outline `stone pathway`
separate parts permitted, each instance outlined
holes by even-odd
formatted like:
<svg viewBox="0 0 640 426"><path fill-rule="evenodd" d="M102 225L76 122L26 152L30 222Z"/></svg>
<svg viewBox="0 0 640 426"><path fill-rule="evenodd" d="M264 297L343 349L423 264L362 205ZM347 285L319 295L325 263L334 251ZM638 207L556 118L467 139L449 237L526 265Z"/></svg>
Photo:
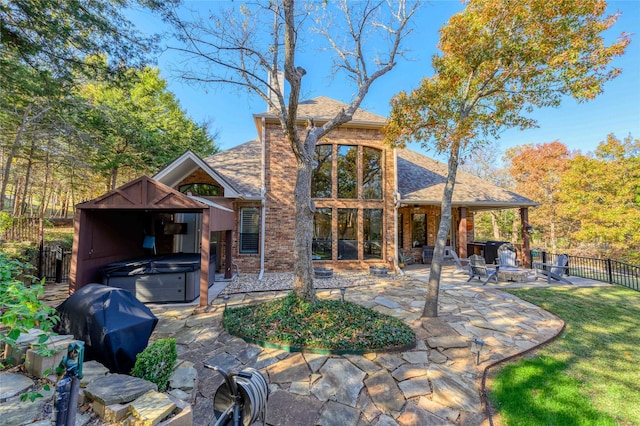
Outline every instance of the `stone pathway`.
<svg viewBox="0 0 640 426"><path fill-rule="evenodd" d="M337 356L285 352L277 349L264 349L227 334L220 325L224 304L220 299L214 300L207 312L198 313L188 308L153 308L160 321L153 338L175 336L179 345L179 357L194 362L199 374L199 384L194 407L194 425L206 425L212 418L212 401L214 392L222 382L220 375L203 367L204 362L232 370L254 367L265 373L271 389L266 424L271 425L479 425L486 421L480 396L480 382L484 368L494 362L527 350L555 336L563 328L563 322L552 314L490 286L463 283L467 276L453 276L442 281L439 302L439 318L419 320L424 304L425 284L417 273L414 279L383 280L376 284L347 289L346 299L402 319L412 326L418 338L417 346L409 351ZM227 303L231 306L260 302L283 296L286 292L233 294ZM339 290L318 290L318 297L340 299ZM485 344L481 347L473 344L475 338ZM599 285L591 280L580 285ZM473 350L480 347L480 354Z"/></svg>
<svg viewBox="0 0 640 426"><path fill-rule="evenodd" d="M220 324L225 302L218 297L204 310L192 305L150 305L159 322L151 338L176 337L179 358L193 364L198 373L197 386L193 400L193 425L207 426L213 418L213 396L223 379L219 374L203 366L205 362L231 371L251 367L258 369L266 376L271 391L267 408L266 425L385 426L404 425L480 425L486 422L479 388L483 372L488 365L531 348L555 336L562 328L563 322L554 315L499 290L507 284L481 286L479 282L465 283L466 276L444 272L439 299L439 318L420 320L428 275L423 268L409 269L409 276L383 279L373 284L346 289L346 299L402 319L414 329L418 339L416 347L410 351L337 356L287 352L276 349L264 349L227 334ZM233 294L227 302L230 307L284 296L286 291ZM318 297L340 299L340 291L336 289L318 290ZM604 285L594 281L578 279L577 285ZM475 345L474 340L483 342L482 346ZM59 297L52 290L50 298ZM534 285L543 286L539 280Z"/></svg>

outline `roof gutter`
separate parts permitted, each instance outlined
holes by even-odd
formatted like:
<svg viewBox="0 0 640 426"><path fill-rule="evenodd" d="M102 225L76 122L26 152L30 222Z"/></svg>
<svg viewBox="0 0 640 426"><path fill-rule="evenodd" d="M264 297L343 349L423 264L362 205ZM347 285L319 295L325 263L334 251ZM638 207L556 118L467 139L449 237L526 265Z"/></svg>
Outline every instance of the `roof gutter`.
<svg viewBox="0 0 640 426"><path fill-rule="evenodd" d="M484 209L488 210L493 209L508 209L528 207L537 207L540 203L515 203L493 202L476 202L452 201L452 207L466 207L475 210L480 210ZM419 200L404 199L401 206L424 205L440 205L443 200L427 200L423 199Z"/></svg>
<svg viewBox="0 0 640 426"><path fill-rule="evenodd" d="M394 189L393 193L394 201L394 244L395 252L393 256L393 265L394 269L398 274L403 275L405 274L403 270L399 267L398 258L399 251L398 230L398 210L400 206L401 202L401 196L398 190L398 181L397 158L397 148L393 148L394 174Z"/></svg>
<svg viewBox="0 0 640 426"><path fill-rule="evenodd" d="M266 175L265 171L266 161L266 121L265 117L262 117L261 142L261 188L260 192L261 206L261 222L260 231L261 235L260 240L260 270L258 280L262 281L264 273L265 257L265 237L266 233L265 229L266 225L266 220L265 216L266 212Z"/></svg>

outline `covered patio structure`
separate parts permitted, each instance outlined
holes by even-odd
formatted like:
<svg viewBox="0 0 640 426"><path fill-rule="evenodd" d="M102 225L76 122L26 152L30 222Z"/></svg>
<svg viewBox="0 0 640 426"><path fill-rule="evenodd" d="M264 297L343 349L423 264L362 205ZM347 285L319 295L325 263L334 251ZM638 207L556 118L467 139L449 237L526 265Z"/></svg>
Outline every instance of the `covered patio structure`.
<svg viewBox="0 0 640 426"><path fill-rule="evenodd" d="M211 234L217 231L224 231L226 241L231 241L234 224L234 213L228 201L214 197L192 197L179 192L147 176L143 176L97 198L77 205L74 221L74 234L69 289L70 294L90 283L102 283L102 270L106 265L143 257L152 257L177 253L191 253L200 255L199 298L201 307L207 304L209 287L213 282L215 274L215 261L211 266L212 250L220 249L212 245ZM231 265L231 244L225 244L225 264Z"/></svg>
<svg viewBox="0 0 640 426"><path fill-rule="evenodd" d="M447 165L409 150L398 150L398 197L396 202L398 231L398 250L406 257L420 258L424 246L435 246L441 214L442 198L447 177ZM478 177L458 171L451 204L452 217L447 245L453 249L459 257L465 258L472 254L479 254L483 247L475 239L475 229L474 216L476 212L509 209L517 209L520 220L520 236L522 243L522 266L531 267L528 209L539 204L516 193L490 183Z"/></svg>

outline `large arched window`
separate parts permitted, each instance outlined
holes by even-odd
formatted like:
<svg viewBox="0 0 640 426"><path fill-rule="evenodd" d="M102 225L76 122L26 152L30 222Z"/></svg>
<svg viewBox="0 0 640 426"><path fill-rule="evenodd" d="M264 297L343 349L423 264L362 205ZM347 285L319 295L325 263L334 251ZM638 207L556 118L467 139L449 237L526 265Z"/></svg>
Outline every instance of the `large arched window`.
<svg viewBox="0 0 640 426"><path fill-rule="evenodd" d="M361 260L375 260L383 259L384 208L383 197L383 150L372 147L357 145L323 144L317 146L315 154L316 165L312 176L311 197L316 199L319 206L314 214L314 224L312 250L314 260L332 259L333 253L337 254L336 260L348 261Z"/></svg>
<svg viewBox="0 0 640 426"><path fill-rule="evenodd" d="M179 192L186 194L190 194L202 196L223 196L223 191L221 187L217 185L206 183L189 183L191 184L179 185Z"/></svg>

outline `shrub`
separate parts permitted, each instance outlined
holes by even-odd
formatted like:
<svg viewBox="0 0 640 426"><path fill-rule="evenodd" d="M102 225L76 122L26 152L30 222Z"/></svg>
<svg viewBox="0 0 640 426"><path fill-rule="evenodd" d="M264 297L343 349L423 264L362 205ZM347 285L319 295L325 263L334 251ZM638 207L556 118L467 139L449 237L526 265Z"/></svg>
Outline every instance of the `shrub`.
<svg viewBox="0 0 640 426"><path fill-rule="evenodd" d="M135 364L131 374L136 377L144 379L156 384L158 387L158 391L163 392L166 388L173 371L177 358L176 342L174 338L166 338L158 340L150 345L137 356Z"/></svg>
<svg viewBox="0 0 640 426"><path fill-rule="evenodd" d="M9 228L12 225L13 221L13 216L6 212L0 212L0 232L2 232Z"/></svg>
<svg viewBox="0 0 640 426"><path fill-rule="evenodd" d="M5 253L0 252L0 322L3 327L0 331L0 347L4 347L5 343L15 347L19 336L33 328L38 328L44 332L40 335L38 343L43 344L49 337L52 327L58 320L55 310L45 304L41 299L44 293L43 281L38 282L36 278L28 273L32 266L10 257Z"/></svg>
<svg viewBox="0 0 640 426"><path fill-rule="evenodd" d="M223 325L230 334L246 339L292 348L327 350L339 353L384 350L391 350L415 345L415 335L410 327L398 319L364 307L354 303L336 300L319 300L314 304L303 301L291 292L286 297L265 303L225 309L223 316Z"/></svg>

